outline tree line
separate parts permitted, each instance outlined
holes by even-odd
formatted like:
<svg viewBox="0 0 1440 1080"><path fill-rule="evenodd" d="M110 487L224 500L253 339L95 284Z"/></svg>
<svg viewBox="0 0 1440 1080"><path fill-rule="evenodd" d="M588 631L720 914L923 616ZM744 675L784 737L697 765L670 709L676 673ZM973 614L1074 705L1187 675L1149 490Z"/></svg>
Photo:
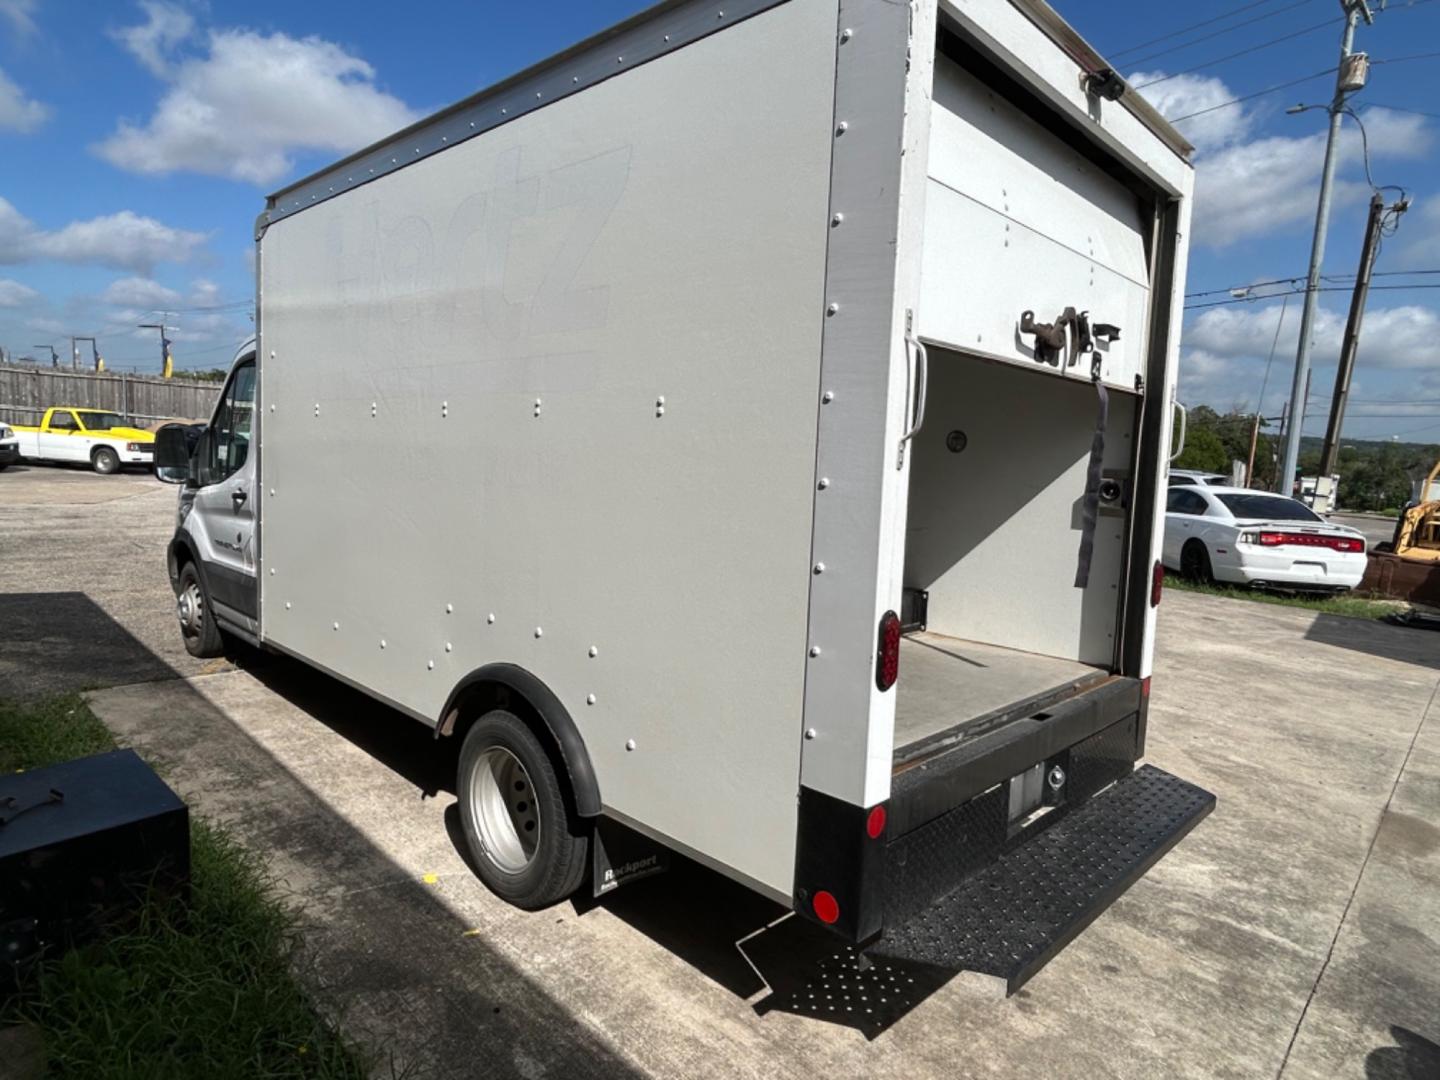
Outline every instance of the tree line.
<svg viewBox="0 0 1440 1080"><path fill-rule="evenodd" d="M1339 480L1339 505L1346 510L1395 511L1410 500L1414 481L1423 478L1440 458L1440 444L1343 439L1337 457ZM1190 409L1184 450L1171 467L1230 473L1233 461L1248 462L1255 415L1237 411L1221 414L1206 405ZM1256 442L1251 487L1277 491L1278 456L1281 450L1278 435L1266 430L1270 425L1262 419ZM1301 475L1312 476L1318 472L1323 440L1315 437L1303 437L1298 467Z"/></svg>

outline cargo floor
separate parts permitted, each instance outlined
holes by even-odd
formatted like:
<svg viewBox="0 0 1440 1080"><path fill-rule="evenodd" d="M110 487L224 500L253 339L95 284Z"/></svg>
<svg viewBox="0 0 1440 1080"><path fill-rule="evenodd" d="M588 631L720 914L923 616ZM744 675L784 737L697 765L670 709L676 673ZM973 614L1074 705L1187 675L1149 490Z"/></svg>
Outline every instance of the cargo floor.
<svg viewBox="0 0 1440 1080"><path fill-rule="evenodd" d="M1071 660L1030 653L927 632L910 633L902 640L894 739L896 765L914 758L956 729L981 721L997 719L1030 706L1041 708L1106 677L1104 670Z"/></svg>

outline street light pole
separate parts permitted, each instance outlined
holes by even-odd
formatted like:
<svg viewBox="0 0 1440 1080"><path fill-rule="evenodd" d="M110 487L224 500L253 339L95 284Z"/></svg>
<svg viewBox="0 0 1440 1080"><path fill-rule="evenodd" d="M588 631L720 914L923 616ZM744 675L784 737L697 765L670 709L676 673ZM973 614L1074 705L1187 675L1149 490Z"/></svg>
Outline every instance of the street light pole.
<svg viewBox="0 0 1440 1080"><path fill-rule="evenodd" d="M1303 303L1289 412L1290 417L1278 487L1281 494L1291 494L1295 480L1305 409L1305 394L1309 375L1311 339L1330 213L1337 144L1347 94L1357 88L1349 81L1355 77L1346 61L1351 57L1357 23L1362 16L1368 24L1373 18L1366 0L1341 0L1346 15L1334 97L1328 107L1329 124L1309 267Z"/></svg>

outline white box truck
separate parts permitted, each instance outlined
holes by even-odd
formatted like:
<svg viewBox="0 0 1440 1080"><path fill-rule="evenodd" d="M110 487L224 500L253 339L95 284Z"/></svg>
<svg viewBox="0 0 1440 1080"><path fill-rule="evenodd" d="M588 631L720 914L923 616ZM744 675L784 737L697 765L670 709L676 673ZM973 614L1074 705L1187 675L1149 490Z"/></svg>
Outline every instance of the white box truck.
<svg viewBox="0 0 1440 1080"><path fill-rule="evenodd" d="M228 635L299 658L434 728L438 746L458 746L456 787L465 835L485 884L525 908L557 902L594 870L599 891L651 858L594 868L613 824L711 867L874 952L994 973L1017 987L1209 811L1213 796L1137 760L1143 756L1160 566L1158 554L1192 173L1188 145L1040 0L672 0L272 195L257 222L257 338L240 353L211 423L188 461L179 431L161 437L163 461L185 485L168 563L189 648L213 654Z"/></svg>

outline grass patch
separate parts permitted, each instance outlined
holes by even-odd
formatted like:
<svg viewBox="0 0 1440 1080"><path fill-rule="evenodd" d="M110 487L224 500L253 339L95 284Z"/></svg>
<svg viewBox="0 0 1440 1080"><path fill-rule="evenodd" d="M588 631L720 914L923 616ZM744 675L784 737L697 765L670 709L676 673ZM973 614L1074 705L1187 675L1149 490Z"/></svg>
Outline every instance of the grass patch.
<svg viewBox="0 0 1440 1080"><path fill-rule="evenodd" d="M38 768L114 749L116 744L109 732L93 714L77 692L58 696L31 703L0 702L0 773L11 773L17 770Z"/></svg>
<svg viewBox="0 0 1440 1080"><path fill-rule="evenodd" d="M1248 589L1222 584L1201 584L1166 572L1165 588L1275 605L1301 608L1319 613L1362 619L1379 619L1392 613L1407 610L1409 605L1401 601L1379 600L1348 594L1333 596L1318 596L1301 593L1286 593Z"/></svg>
<svg viewBox="0 0 1440 1080"><path fill-rule="evenodd" d="M96 1080L216 1080L245 1077L361 1078L373 1063L319 1013L292 973L299 941L294 914L281 900L260 861L221 829L191 815L192 897L187 907L152 900L131 930L48 959L27 981L20 994L0 1008L0 1022L25 1022L39 1029L45 1044L45 1077ZM0 761L7 770L36 767L114 748L113 739L76 694L27 705L0 703Z"/></svg>

